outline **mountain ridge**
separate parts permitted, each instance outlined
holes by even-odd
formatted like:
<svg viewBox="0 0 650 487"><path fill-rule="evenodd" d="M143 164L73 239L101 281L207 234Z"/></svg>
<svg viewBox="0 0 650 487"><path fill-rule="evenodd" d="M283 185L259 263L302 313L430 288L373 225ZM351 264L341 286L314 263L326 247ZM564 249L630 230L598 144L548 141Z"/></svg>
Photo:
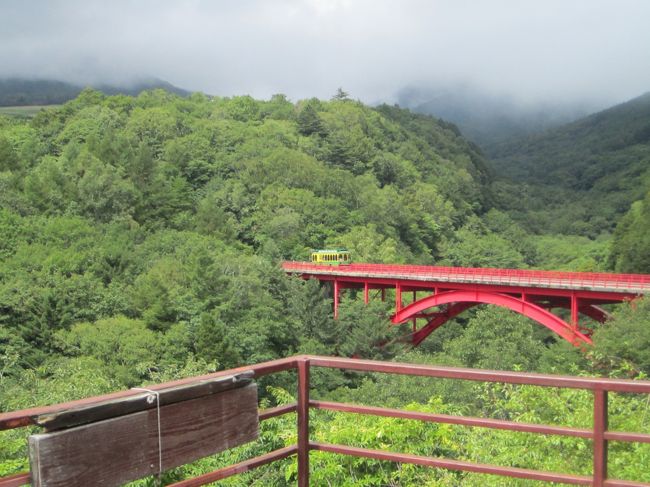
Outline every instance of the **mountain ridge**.
<svg viewBox="0 0 650 487"><path fill-rule="evenodd" d="M188 96L191 92L177 87L166 81L154 77L137 79L125 84L99 83L78 84L54 79L32 79L17 77L0 78L0 106L21 106L61 104L76 98L84 88L90 87L109 95L123 94L133 96L137 96L140 92L153 89L162 89L181 96Z"/></svg>

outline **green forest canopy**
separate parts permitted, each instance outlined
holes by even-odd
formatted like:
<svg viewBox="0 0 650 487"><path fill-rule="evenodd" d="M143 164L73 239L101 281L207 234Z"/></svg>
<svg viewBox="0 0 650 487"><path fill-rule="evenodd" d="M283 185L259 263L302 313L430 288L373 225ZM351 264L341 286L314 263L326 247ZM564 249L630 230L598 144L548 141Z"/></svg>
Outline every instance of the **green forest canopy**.
<svg viewBox="0 0 650 487"><path fill-rule="evenodd" d="M599 271L609 264L620 268L637 257L634 251L608 253L608 241L549 234L539 237L529 234L510 215L493 207L495 197L484 157L453 125L389 105L371 108L341 95L328 102L313 99L292 103L280 94L261 102L248 97L212 98L197 93L185 99L157 89L135 97L109 96L88 89L63 107L42 111L32 120L0 117L0 410L7 410L60 401L302 352L410 360L480 367L571 372L648 373L650 364L644 353L631 353L614 334L604 335L602 352L585 356L561 343L533 322L498 310L479 310L440 329L415 355L397 347L376 347L400 333L386 328L389 305L374 301L369 308L349 294L342 304L340 320L333 321L326 291L316 283L286 278L277 265L281 259L305 259L311 249L339 245L349 248L357 261L505 267L547 267ZM427 410L496 414L506 404L518 408L532 400L525 390L512 396L490 389L415 388L403 384L331 373L315 378L315 392L334 397L358 394L358 400L384 397L398 406L418 402ZM398 422L387 430L395 447L412 443L418 452L436 437L455 458L481 457L486 439L480 431L467 437L446 428L412 430ZM433 482L483 482L480 477L354 463L362 485ZM10 432L0 441L0 475L26 469L23 432ZM336 416L323 418L318 429L337 431L340 439L372 446L377 439L359 438L356 422ZM258 444L169 473L169 478L179 478L263 448ZM265 404L287 401L289 384L284 380L262 385ZM642 480L646 474L624 459L648 453L639 444L624 451L618 468ZM579 457L530 460L542 468L582 468ZM268 485L284 485L296 474L289 462L283 469L266 471ZM614 240L617 249L632 249L640 235L626 233L634 224L624 223ZM282 443L290 424L277 420L263 434L269 444ZM645 306L637 307L632 321L638 344L647 339ZM632 401L620 405L622 423L643 429L633 411L642 404ZM349 475L323 456L320 471L334 478ZM573 412L558 407L538 414L573 421ZM503 447L497 456L507 463L518 463L514 450ZM629 218L644 218L644 207L636 205ZM537 404L552 400L552 396L534 397ZM477 445L474 452L459 445ZM502 445L514 440L505 434Z"/></svg>
<svg viewBox="0 0 650 487"><path fill-rule="evenodd" d="M498 145L493 151L493 160L489 163L499 177L504 179L493 188L500 196L501 206L528 228L538 233L569 233L586 235L592 237L610 233L633 202L642 199L650 189L650 92L629 101L571 123L534 135L516 138Z"/></svg>

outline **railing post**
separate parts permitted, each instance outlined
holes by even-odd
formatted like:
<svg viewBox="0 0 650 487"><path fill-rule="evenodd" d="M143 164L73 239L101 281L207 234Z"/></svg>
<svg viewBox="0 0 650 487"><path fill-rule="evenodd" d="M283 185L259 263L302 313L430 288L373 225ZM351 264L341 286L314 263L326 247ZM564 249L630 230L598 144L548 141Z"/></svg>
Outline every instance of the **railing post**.
<svg viewBox="0 0 650 487"><path fill-rule="evenodd" d="M298 452L298 487L309 487L309 406L310 362L308 358L302 358L298 360L298 390L297 413L297 430L298 436L297 440Z"/></svg>
<svg viewBox="0 0 650 487"><path fill-rule="evenodd" d="M608 450L607 440L605 438L605 433L608 427L608 395L606 390L596 389L594 392L594 420L593 453L593 486L598 487L604 486L607 478Z"/></svg>
<svg viewBox="0 0 650 487"><path fill-rule="evenodd" d="M334 312L334 318L337 319L338 317L339 302L340 286L339 282L335 277L334 281L333 290Z"/></svg>

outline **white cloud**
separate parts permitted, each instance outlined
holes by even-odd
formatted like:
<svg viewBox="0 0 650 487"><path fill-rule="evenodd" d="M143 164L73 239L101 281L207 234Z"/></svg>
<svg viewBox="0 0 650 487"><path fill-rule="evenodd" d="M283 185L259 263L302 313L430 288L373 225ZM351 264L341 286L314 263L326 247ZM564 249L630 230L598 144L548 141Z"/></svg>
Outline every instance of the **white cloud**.
<svg viewBox="0 0 650 487"><path fill-rule="evenodd" d="M185 88L226 95L248 93L261 98L280 91L295 99L310 96L330 97L339 85L366 102L387 98L408 84L440 84L461 79L490 90L509 93L526 100L583 96L621 100L650 90L649 35L650 2L640 0L562 0L530 1L505 0L389 1L349 0L152 1L24 0L20 2L0 2L0 76L19 75L60 78L77 81L118 81L141 76L157 76Z"/></svg>

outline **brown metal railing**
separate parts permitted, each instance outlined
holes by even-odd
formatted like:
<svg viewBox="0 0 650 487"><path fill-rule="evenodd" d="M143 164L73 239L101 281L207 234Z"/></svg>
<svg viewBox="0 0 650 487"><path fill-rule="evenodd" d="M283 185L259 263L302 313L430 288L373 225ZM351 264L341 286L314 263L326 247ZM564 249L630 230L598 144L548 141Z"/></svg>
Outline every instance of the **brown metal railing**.
<svg viewBox="0 0 650 487"><path fill-rule="evenodd" d="M608 441L650 443L650 434L608 431L608 392L650 394L650 381L639 381L548 375L501 371L493 371L303 355L153 386L152 390L161 389L250 370L258 377L278 372L296 369L298 374L298 399L296 403L260 411L259 417L261 421L289 413L297 412L298 443L197 477L174 483L175 487L199 486L235 475L297 454L299 487L309 486L309 452L314 450L379 460L407 463L437 468L497 475L508 477L580 485L619 487L650 486L646 483L611 479L607 475L607 461ZM526 423L492 419L456 416L311 400L309 396L311 367L319 367L414 376L548 387L589 390L593 392L593 428L589 429ZM522 432L575 437L591 440L593 444L593 470L591 476L585 476L494 465L314 442L309 437L309 409L320 409L343 412ZM57 405L0 414L0 430L26 426L34 423L36 417L43 414L110 399L133 395L133 390L116 393ZM29 483L29 472L0 479L0 487L15 487Z"/></svg>

